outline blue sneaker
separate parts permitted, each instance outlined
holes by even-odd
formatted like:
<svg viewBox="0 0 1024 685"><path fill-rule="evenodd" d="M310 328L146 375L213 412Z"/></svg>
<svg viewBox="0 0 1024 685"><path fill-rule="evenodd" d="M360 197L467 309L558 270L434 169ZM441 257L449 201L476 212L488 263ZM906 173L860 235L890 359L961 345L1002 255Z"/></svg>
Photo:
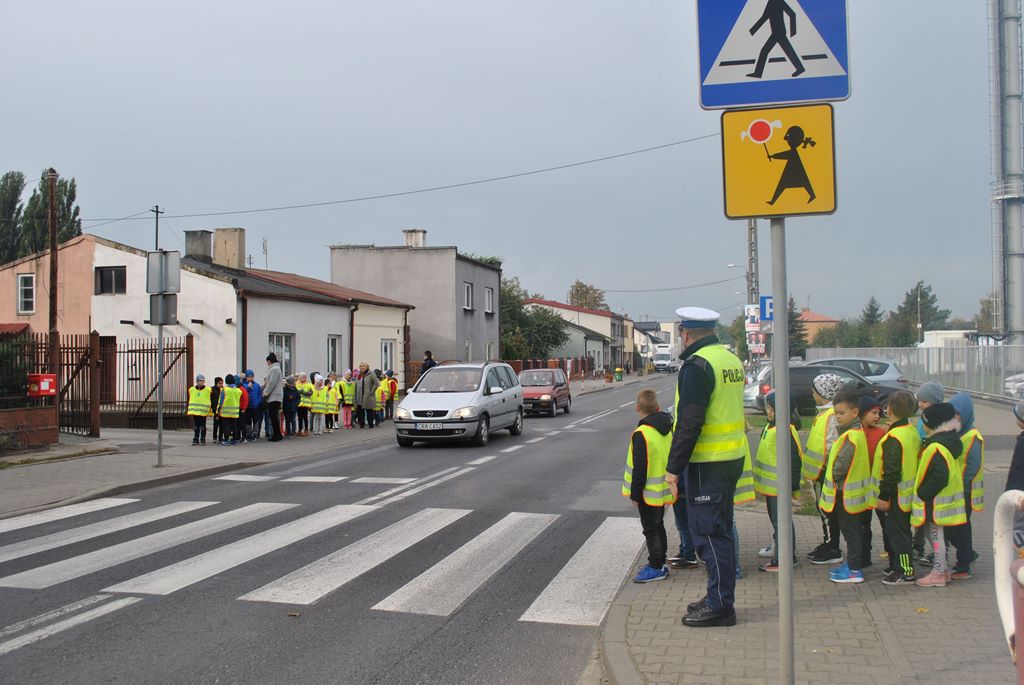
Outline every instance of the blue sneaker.
<svg viewBox="0 0 1024 685"><path fill-rule="evenodd" d="M864 581L863 570L851 570L847 567L844 566L843 572L834 574L830 574L830 581L837 583L860 583Z"/></svg>
<svg viewBox="0 0 1024 685"><path fill-rule="evenodd" d="M741 568L737 565L735 576L737 580L742 579L743 579L743 574Z"/></svg>
<svg viewBox="0 0 1024 685"><path fill-rule="evenodd" d="M847 563L843 562L840 566L836 568L829 571L829 575L830 579L835 577L839 575L843 575L849 573L850 569Z"/></svg>
<svg viewBox="0 0 1024 685"><path fill-rule="evenodd" d="M633 582L638 583L644 583L662 580L668 578L668 569L664 566L659 569L654 569L649 565L645 565L633 579Z"/></svg>

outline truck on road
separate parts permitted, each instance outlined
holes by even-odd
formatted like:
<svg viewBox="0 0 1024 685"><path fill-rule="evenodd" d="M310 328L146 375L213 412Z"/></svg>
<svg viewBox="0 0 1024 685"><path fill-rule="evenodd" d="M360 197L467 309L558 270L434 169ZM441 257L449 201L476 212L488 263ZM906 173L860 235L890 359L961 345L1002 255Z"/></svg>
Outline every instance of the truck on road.
<svg viewBox="0 0 1024 685"><path fill-rule="evenodd" d="M654 347L654 356L653 354L654 365L657 372L677 372L679 368L678 360L670 344L656 344Z"/></svg>

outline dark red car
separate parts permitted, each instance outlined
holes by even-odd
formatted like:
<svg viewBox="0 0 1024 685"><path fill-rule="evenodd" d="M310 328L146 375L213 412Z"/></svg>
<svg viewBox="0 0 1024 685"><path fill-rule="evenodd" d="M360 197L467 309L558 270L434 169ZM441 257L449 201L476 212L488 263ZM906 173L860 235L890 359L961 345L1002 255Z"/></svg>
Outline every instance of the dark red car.
<svg viewBox="0 0 1024 685"><path fill-rule="evenodd" d="M571 407L571 395L569 385L564 371L557 369L544 369L524 370L519 376L523 391L524 410L528 413L540 413L555 416L559 409L569 414Z"/></svg>

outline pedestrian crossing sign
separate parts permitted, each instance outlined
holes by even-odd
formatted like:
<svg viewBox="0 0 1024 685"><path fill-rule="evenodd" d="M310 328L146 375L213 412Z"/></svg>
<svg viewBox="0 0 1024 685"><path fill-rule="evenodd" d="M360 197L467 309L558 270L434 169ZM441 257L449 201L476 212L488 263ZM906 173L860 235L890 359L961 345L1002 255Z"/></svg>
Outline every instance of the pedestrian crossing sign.
<svg viewBox="0 0 1024 685"><path fill-rule="evenodd" d="M697 0L700 77L700 105L706 109L714 109L839 100L849 98L850 90L846 0Z"/></svg>
<svg viewBox="0 0 1024 685"><path fill-rule="evenodd" d="M721 126L725 215L731 219L796 216L834 213L837 206L833 112L831 104L820 104L755 110L739 110L723 112Z"/></svg>

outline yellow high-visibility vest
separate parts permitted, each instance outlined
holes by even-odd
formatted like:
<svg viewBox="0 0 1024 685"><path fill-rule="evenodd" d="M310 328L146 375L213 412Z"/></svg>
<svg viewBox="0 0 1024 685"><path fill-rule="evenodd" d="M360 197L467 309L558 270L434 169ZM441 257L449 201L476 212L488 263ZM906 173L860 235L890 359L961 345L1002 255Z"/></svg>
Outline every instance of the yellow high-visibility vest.
<svg viewBox="0 0 1024 685"><path fill-rule="evenodd" d="M777 448L776 426L766 426L761 436L753 466L753 476L756 492L768 496L778 496L778 489ZM802 453L797 432L794 426L790 424L790 434L798 449L797 454L791 454L791 459L802 458ZM792 490L798 490L800 486L799 482L791 483Z"/></svg>
<svg viewBox="0 0 1024 685"><path fill-rule="evenodd" d="M973 511L979 512L984 510L984 461L985 439L975 427L962 436L963 452L962 451L963 462L962 475L966 473L967 456L975 441L980 442L981 456L979 470L971 482L971 500L970 505Z"/></svg>
<svg viewBox="0 0 1024 685"><path fill-rule="evenodd" d="M645 441L647 454L647 471L643 494L643 501L650 506L662 506L673 503L676 499L666 481L666 471L673 434L663 435L651 425L640 425L633 434L641 433ZM627 463L621 490L623 496L630 497L632 484L633 460L633 448L631 435L627 457Z"/></svg>
<svg viewBox="0 0 1024 685"><path fill-rule="evenodd" d="M926 503L918 496L917 491L925 476L932 460L938 454L944 459L949 473L946 486L933 499L933 520L937 525L946 526L961 525L967 523L962 474L949 450L939 443L931 443L924 448L918 466L912 504L911 523L912 527L919 527L926 522Z"/></svg>
<svg viewBox="0 0 1024 685"><path fill-rule="evenodd" d="M296 387L300 394L299 407L302 408L311 408L312 404L312 399L311 395L305 395L303 392L312 391L314 387L312 383L306 382L307 383L297 382Z"/></svg>
<svg viewBox="0 0 1024 685"><path fill-rule="evenodd" d="M222 388L221 397L221 401L220 414L222 418L238 418L241 410L241 402L242 390L236 387L226 386Z"/></svg>
<svg viewBox="0 0 1024 685"><path fill-rule="evenodd" d="M745 421L743 405L743 394L745 374L742 364L738 358L721 344L705 346L692 355L706 360L714 371L714 385L709 403L705 413L705 420L691 457L692 463L723 462L743 458L748 448L745 433ZM680 414L679 404L680 398L677 383L675 401L675 417L673 428L674 433Z"/></svg>
<svg viewBox="0 0 1024 685"><path fill-rule="evenodd" d="M338 382L341 387L342 404L350 406L354 405L356 388L356 384L354 380L344 381L345 380Z"/></svg>
<svg viewBox="0 0 1024 685"><path fill-rule="evenodd" d="M187 415L204 417L213 415L211 403L211 389L208 385L201 389L194 386L189 388L188 393L188 400Z"/></svg>
<svg viewBox="0 0 1024 685"><path fill-rule="evenodd" d="M737 482L734 494L734 505L742 504L756 499L754 477L750 450L748 444L745 451L743 470L739 479Z"/></svg>
<svg viewBox="0 0 1024 685"><path fill-rule="evenodd" d="M833 407L817 415L814 420L808 436L807 443L802 456L802 475L806 480L815 481L820 477L826 461L826 445L828 424L836 412Z"/></svg>
<svg viewBox="0 0 1024 685"><path fill-rule="evenodd" d="M857 428L845 431L834 444L830 452L820 498L819 507L826 512L830 512L834 509L838 487L833 478L833 469L835 461L842 447L849 442L855 447L854 456L842 487L843 493L843 505L847 513L854 514L873 509L876 501L872 485L870 456L868 452L866 437L862 429Z"/></svg>
<svg viewBox="0 0 1024 685"><path fill-rule="evenodd" d="M329 388L328 399L329 404L327 413L337 413L340 402L340 389L337 382Z"/></svg>
<svg viewBox="0 0 1024 685"><path fill-rule="evenodd" d="M311 412L315 414L326 414L328 410L328 390L325 386L318 389L314 386L311 398Z"/></svg>
<svg viewBox="0 0 1024 685"><path fill-rule="evenodd" d="M909 424L889 430L880 441L876 448L872 470L872 486L876 501L878 495L880 482L882 477L883 458L883 445L890 440L895 440L899 442L902 452L902 461L900 478L898 484L898 507L905 512L911 512L912 502L919 455L922 441L916 427Z"/></svg>

